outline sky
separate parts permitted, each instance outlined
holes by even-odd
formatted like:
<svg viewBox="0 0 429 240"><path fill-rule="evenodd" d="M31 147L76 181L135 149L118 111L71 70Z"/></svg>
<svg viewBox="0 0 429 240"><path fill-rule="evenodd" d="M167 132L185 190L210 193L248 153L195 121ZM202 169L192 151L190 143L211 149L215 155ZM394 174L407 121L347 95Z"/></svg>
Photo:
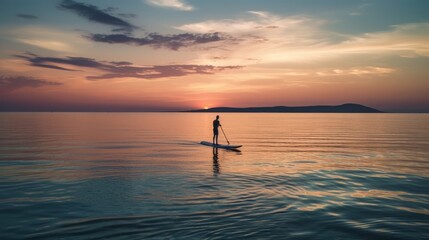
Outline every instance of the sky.
<svg viewBox="0 0 429 240"><path fill-rule="evenodd" d="M224 106L235 107L328 105L357 103L390 112L429 112L429 1L425 0L248 0L92 0L2 0L0 10L0 111L170 111L208 108Z"/></svg>

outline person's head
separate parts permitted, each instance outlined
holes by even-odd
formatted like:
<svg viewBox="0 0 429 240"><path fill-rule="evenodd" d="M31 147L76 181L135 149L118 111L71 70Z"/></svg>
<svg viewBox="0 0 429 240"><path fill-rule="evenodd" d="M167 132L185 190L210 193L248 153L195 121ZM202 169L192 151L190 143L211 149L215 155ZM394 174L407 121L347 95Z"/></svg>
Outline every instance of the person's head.
<svg viewBox="0 0 429 240"><path fill-rule="evenodd" d="M217 114L216 119L219 119L219 115L218 116Z"/></svg>

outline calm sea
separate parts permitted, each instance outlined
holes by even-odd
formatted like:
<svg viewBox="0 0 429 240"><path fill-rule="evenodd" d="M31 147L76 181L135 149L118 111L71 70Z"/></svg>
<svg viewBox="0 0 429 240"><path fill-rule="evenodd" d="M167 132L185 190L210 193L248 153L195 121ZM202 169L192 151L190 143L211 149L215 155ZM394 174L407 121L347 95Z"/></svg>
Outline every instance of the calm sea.
<svg viewBox="0 0 429 240"><path fill-rule="evenodd" d="M211 127L215 114L207 113L0 113L0 239L267 239L429 239L429 114L242 114L233 113L221 114L220 121L231 144L243 144L241 151L219 150L198 144L201 140L211 141ZM226 143L221 134L219 140Z"/></svg>

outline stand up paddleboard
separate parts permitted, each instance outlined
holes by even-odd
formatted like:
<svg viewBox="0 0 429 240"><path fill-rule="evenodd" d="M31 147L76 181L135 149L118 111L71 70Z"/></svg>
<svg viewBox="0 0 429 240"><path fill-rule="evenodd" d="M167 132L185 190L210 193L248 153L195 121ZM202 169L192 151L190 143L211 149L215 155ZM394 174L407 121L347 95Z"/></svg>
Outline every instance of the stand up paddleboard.
<svg viewBox="0 0 429 240"><path fill-rule="evenodd" d="M200 144L213 147L219 148L230 149L234 149L242 147L242 145L232 145L216 144L211 143L213 142L202 141Z"/></svg>

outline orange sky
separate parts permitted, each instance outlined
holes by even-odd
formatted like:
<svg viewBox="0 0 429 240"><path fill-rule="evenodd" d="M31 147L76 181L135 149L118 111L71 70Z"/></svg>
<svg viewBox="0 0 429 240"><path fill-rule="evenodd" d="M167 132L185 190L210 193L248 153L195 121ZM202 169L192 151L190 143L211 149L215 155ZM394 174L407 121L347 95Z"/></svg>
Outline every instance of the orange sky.
<svg viewBox="0 0 429 240"><path fill-rule="evenodd" d="M207 3L153 0L149 1L128 1L124 4L107 1L46 1L38 8L33 1L23 1L28 4L9 3L2 9L0 69L0 111L134 111L179 110L223 106L240 107L281 105L294 106L328 104L359 103L387 111L412 112L429 112L428 58L429 54L429 17L420 14L418 5L402 16L395 18L382 15L376 11L389 2L335 5L337 11L333 12L320 6L298 6L287 1L280 7L264 5L257 1L251 6L235 3L230 9L223 11ZM379 22L368 24L366 19L379 16ZM398 10L403 6L395 3Z"/></svg>

